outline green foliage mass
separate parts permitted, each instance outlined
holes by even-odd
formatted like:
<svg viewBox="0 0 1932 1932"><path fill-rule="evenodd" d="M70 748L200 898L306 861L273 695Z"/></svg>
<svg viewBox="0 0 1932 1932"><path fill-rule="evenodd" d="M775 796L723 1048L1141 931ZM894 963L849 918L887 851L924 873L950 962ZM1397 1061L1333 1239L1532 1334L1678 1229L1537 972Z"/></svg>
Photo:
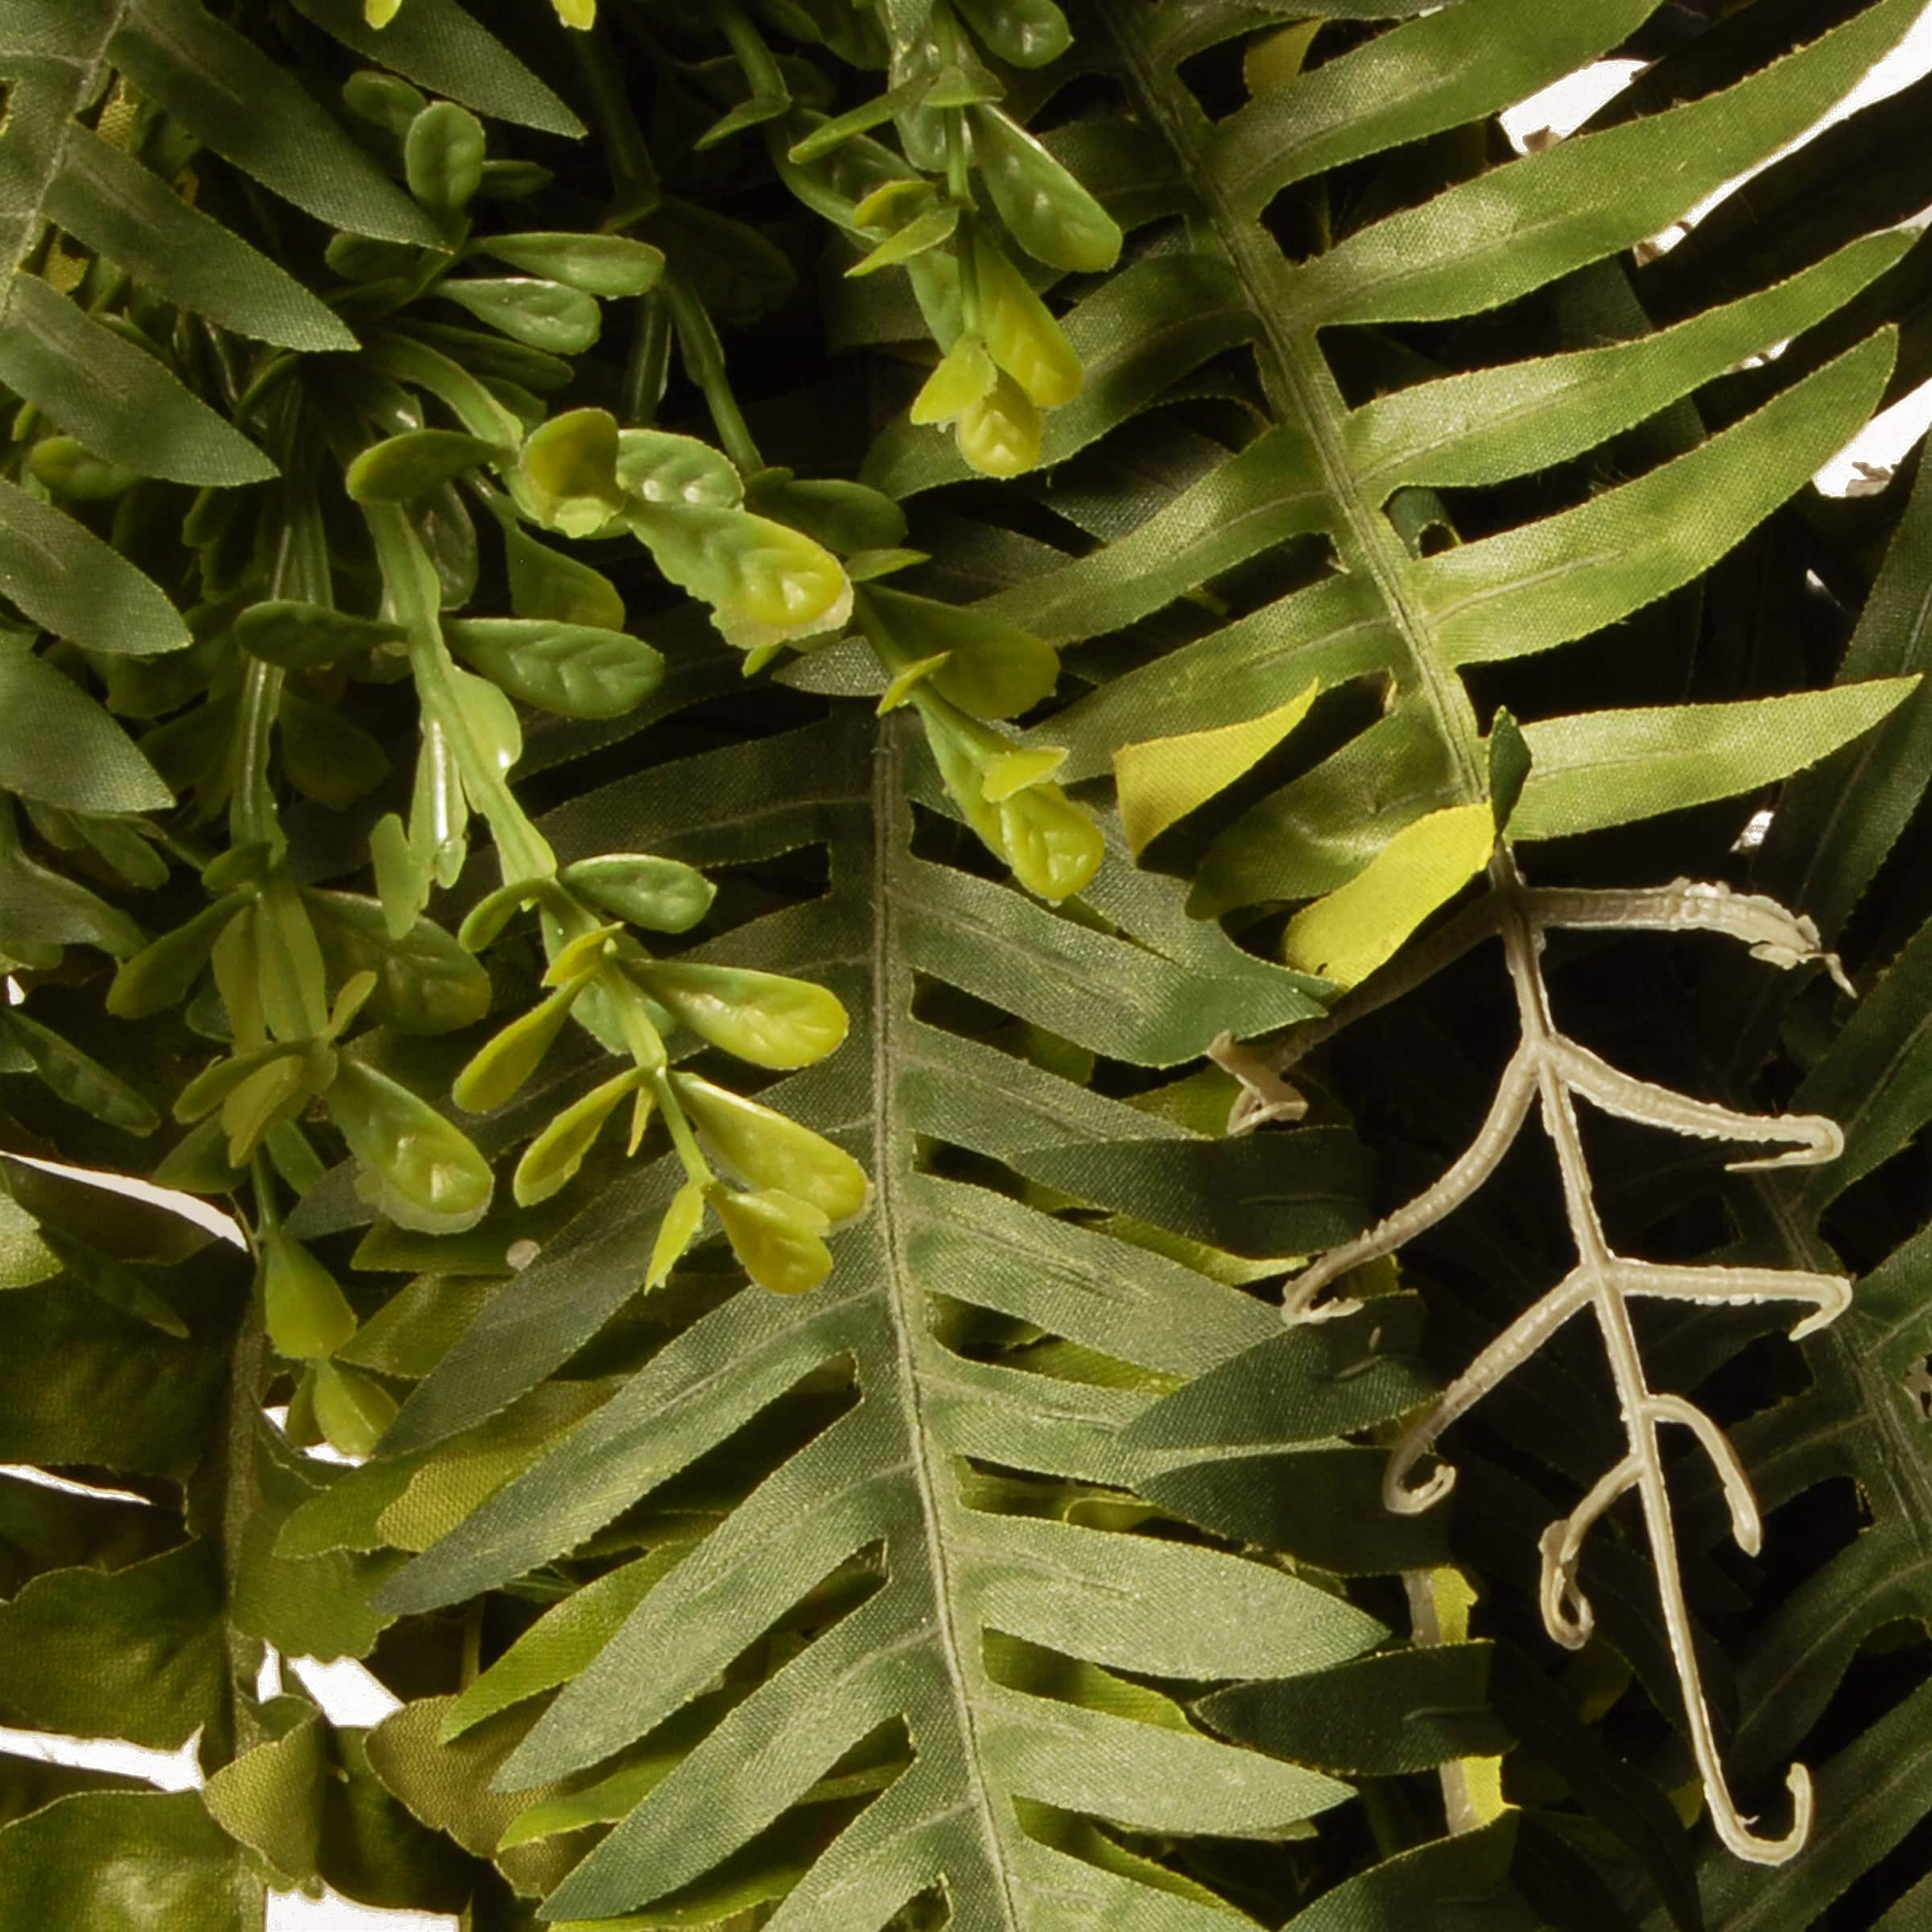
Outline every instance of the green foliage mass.
<svg viewBox="0 0 1932 1932"><path fill-rule="evenodd" d="M0 382L11 413L0 512L0 1725L194 1753L196 1790L0 1753L0 1925L256 1932L274 1889L456 1915L468 1932L1198 1932L1557 1927L1557 1932L1907 1932L1932 1903L1932 1333L1922 1136L1932 1113L1924 794L1932 774L1932 486L1913 473L1839 501L1809 480L1878 411L1929 376L1926 81L1793 145L1922 20L1923 0L9 0L0 6ZM1579 133L1514 149L1501 110L1607 54L1648 64ZM281 1659L361 1659L399 1707L369 1728L335 1724ZM231 1215L234 1240L72 1170L134 1174Z"/></svg>

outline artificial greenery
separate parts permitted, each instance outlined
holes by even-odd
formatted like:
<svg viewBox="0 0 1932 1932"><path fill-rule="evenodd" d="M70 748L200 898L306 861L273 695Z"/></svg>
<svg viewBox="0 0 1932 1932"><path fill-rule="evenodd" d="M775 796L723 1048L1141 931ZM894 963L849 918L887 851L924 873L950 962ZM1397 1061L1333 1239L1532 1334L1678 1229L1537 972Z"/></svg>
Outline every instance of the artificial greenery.
<svg viewBox="0 0 1932 1932"><path fill-rule="evenodd" d="M0 1754L0 1923L254 1932L276 1889L458 1915L469 1932L715 1926L724 1932L1381 1932L1412 1926L1907 1932L1932 1902L1932 1340L1919 1133L1932 1113L1922 794L1932 774L1932 483L1820 498L1812 473L1928 369L1926 82L1792 147L1920 18L1923 0L0 0L9 452L0 493L0 1724L196 1752L196 1790ZM1649 63L1579 134L1517 154L1496 116L1607 53ZM280 1658L361 1658L401 1706L371 1729L334 1724ZM135 1174L233 1214L237 1241L73 1175ZM1666 251L1708 196L1765 170Z"/></svg>

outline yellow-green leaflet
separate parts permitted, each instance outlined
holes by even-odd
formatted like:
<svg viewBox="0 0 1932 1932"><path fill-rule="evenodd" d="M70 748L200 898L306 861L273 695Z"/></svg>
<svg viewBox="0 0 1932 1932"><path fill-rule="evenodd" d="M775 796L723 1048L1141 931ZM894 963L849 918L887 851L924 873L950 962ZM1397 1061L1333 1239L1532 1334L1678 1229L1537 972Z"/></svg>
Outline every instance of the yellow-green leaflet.
<svg viewBox="0 0 1932 1932"><path fill-rule="evenodd" d="M452 1089L458 1104L473 1113L485 1113L506 1104L532 1075L563 1029L573 1005L589 980L584 975L553 992L545 1001L510 1023L482 1046L458 1075Z"/></svg>
<svg viewBox="0 0 1932 1932"><path fill-rule="evenodd" d="M1284 740L1307 715L1319 689L1319 680L1312 680L1295 699L1257 717L1208 730L1125 744L1115 751L1114 761L1120 813L1130 848L1137 858L1155 838L1245 774Z"/></svg>
<svg viewBox="0 0 1932 1932"><path fill-rule="evenodd" d="M1444 808L1427 815L1394 835L1361 874L1296 914L1283 938L1283 957L1289 965L1327 978L1344 989L1364 979L1389 959L1421 923L1463 887L1486 864L1496 839L1492 813L1487 802Z"/></svg>
<svg viewBox="0 0 1932 1932"><path fill-rule="evenodd" d="M642 1069L633 1067L603 1083L554 1117L530 1145L520 1159L514 1176L514 1192L520 1205L530 1206L559 1191L576 1174L608 1118L627 1095L648 1077Z"/></svg>
<svg viewBox="0 0 1932 1932"><path fill-rule="evenodd" d="M975 333L963 334L929 377L910 406L910 420L921 425L948 423L986 395L994 385L998 373L982 339Z"/></svg>
<svg viewBox="0 0 1932 1932"><path fill-rule="evenodd" d="M826 1138L774 1110L726 1091L690 1074L671 1074L672 1088L723 1165L755 1187L781 1190L788 1196L806 1202L830 1224L842 1223L858 1214L866 1204L870 1187L861 1164Z"/></svg>
<svg viewBox="0 0 1932 1932"><path fill-rule="evenodd" d="M811 982L747 969L680 962L654 961L633 968L644 987L683 1024L715 1046L758 1066L785 1071L811 1064L836 1049L846 1036L849 1018L835 994Z"/></svg>
<svg viewBox="0 0 1932 1932"><path fill-rule="evenodd" d="M332 1274L301 1244L278 1232L264 1241L262 1278L266 1323L271 1342L280 1354L297 1360L328 1356L357 1331L357 1317Z"/></svg>
<svg viewBox="0 0 1932 1932"><path fill-rule="evenodd" d="M316 1419L332 1447L347 1455L365 1456L372 1453L396 1412L396 1403L384 1389L367 1377L325 1360L313 1364L312 1399Z"/></svg>
<svg viewBox="0 0 1932 1932"><path fill-rule="evenodd" d="M702 1224L705 1205L705 1194L694 1183L687 1183L679 1190L663 1216L654 1241L645 1283L646 1289L661 1286L690 1245Z"/></svg>
<svg viewBox="0 0 1932 1932"><path fill-rule="evenodd" d="M778 1190L737 1195L720 1187L709 1195L734 1252L754 1282L774 1293L792 1294L807 1291L823 1283L832 1267L832 1253L820 1237L825 1218L807 1203Z"/></svg>

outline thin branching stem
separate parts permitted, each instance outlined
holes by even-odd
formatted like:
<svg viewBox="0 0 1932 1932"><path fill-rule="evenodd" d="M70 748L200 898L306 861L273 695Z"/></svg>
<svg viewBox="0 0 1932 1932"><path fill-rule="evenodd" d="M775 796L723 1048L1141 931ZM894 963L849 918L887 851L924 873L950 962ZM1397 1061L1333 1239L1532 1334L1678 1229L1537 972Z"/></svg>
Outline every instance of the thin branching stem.
<svg viewBox="0 0 1932 1932"><path fill-rule="evenodd" d="M1803 1766L1790 1771L1794 1823L1781 1839L1757 1835L1730 1796L1701 1680L1659 1443L1660 1427L1671 1422L1690 1429L1718 1473L1739 1546L1754 1554L1762 1538L1760 1514L1741 1461L1715 1422L1685 1398L1649 1388L1631 1319L1629 1299L1639 1294L1735 1305L1790 1299L1810 1307L1793 1331L1801 1336L1827 1324L1849 1303L1849 1284L1840 1277L1754 1268L1668 1266L1616 1255L1603 1230L1575 1111L1578 1095L1617 1117L1683 1135L1740 1142L1787 1142L1789 1151L1737 1166L1810 1164L1834 1158L1843 1144L1836 1124L1816 1116L1750 1116L1626 1075L1560 1033L1551 1014L1541 959L1546 928L1564 924L1657 930L1694 926L1732 933L1769 963L1789 966L1818 956L1808 925L1773 904L1678 883L1654 894L1538 894L1524 888L1509 847L1499 848L1484 905L1446 931L1454 944L1426 949L1435 968L1492 931L1501 936L1522 1034L1477 1136L1439 1181L1359 1239L1326 1255L1290 1283L1283 1315L1296 1322L1348 1312L1356 1304L1316 1298L1352 1269L1392 1252L1452 1212L1494 1172L1534 1108L1553 1143L1577 1265L1487 1347L1397 1442L1384 1480L1388 1507L1414 1514L1440 1501L1454 1484L1447 1463L1412 1487L1407 1476L1446 1430L1586 1305L1596 1312L1630 1449L1542 1541L1542 1609L1551 1637L1571 1648L1587 1641L1595 1620L1576 1574L1587 1530L1628 1490L1638 1495L1690 1736L1716 1830L1732 1853L1757 1863L1780 1863L1802 1846L1810 1830L1812 1791ZM1279 1071L1265 1064L1251 1069L1243 1089L1257 1097Z"/></svg>

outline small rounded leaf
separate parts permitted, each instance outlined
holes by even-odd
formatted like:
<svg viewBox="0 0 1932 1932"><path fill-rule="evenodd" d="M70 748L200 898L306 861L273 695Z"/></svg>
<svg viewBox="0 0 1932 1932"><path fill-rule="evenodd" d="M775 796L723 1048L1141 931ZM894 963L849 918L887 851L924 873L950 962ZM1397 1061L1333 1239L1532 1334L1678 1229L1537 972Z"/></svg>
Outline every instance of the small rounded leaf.
<svg viewBox="0 0 1932 1932"><path fill-rule="evenodd" d="M278 1232L264 1241L262 1278L266 1325L273 1345L280 1354L293 1360L327 1357L350 1338L357 1328L357 1318L341 1287L329 1270L302 1244Z"/></svg>
<svg viewBox="0 0 1932 1932"><path fill-rule="evenodd" d="M697 438L651 429L621 430L616 473L621 489L650 504L671 507L730 508L742 502L743 484L737 469L723 454Z"/></svg>
<svg viewBox="0 0 1932 1932"><path fill-rule="evenodd" d="M625 236L596 233L546 232L489 237L472 246L530 275L564 283L592 296L612 299L642 295L655 284L663 270L665 258L658 248Z"/></svg>
<svg viewBox="0 0 1932 1932"><path fill-rule="evenodd" d="M418 1096L390 1077L357 1062L345 1060L328 1095L329 1110L364 1171L357 1184L378 1208L404 1228L429 1233L458 1232L474 1225L488 1208L494 1184L489 1167L465 1135Z"/></svg>
<svg viewBox="0 0 1932 1932"><path fill-rule="evenodd" d="M1097 824L1054 784L1038 783L1020 791L997 806L1008 858L1018 882L1044 899L1055 902L1083 890L1093 878L1104 855L1104 839Z"/></svg>
<svg viewBox="0 0 1932 1932"><path fill-rule="evenodd" d="M620 436L615 418L605 411L586 407L554 418L534 433L524 447L521 460L522 475L537 510L547 522L574 537L593 534L623 507L616 473Z"/></svg>
<svg viewBox="0 0 1932 1932"><path fill-rule="evenodd" d="M654 647L624 633L551 620L517 618L448 619L444 632L452 650L514 698L562 716L601 720L622 716L651 694L663 679L663 659Z"/></svg>
<svg viewBox="0 0 1932 1932"><path fill-rule="evenodd" d="M749 652L843 625L852 609L852 585L837 558L803 533L740 510L724 508L667 509L633 498L629 514L632 526L668 580L714 606L713 622L729 643Z"/></svg>
<svg viewBox="0 0 1932 1932"><path fill-rule="evenodd" d="M972 469L984 475L1005 479L1024 473L1038 464L1043 428L1038 410L1014 379L1002 369L989 394L964 411L956 423L956 439L962 457Z"/></svg>
<svg viewBox="0 0 1932 1932"><path fill-rule="evenodd" d="M367 1377L324 1359L314 1364L312 1400L315 1420L329 1444L343 1454L362 1458L371 1454L395 1416L398 1406L386 1391Z"/></svg>
<svg viewBox="0 0 1932 1932"><path fill-rule="evenodd" d="M504 459L509 452L495 444L458 431L429 428L407 431L370 447L355 459L345 475L348 493L354 501L368 503L402 503L427 494L452 478L485 462Z"/></svg>
<svg viewBox="0 0 1932 1932"><path fill-rule="evenodd" d="M830 991L813 983L748 969L676 961L653 961L633 968L646 989L677 1019L709 1042L755 1065L782 1071L810 1065L834 1051L845 1037L849 1019L841 1002Z"/></svg>
<svg viewBox="0 0 1932 1932"><path fill-rule="evenodd" d="M512 518L504 522L504 538L512 611L518 617L584 625L605 630L622 630L626 618L624 601L609 578L587 564L536 542Z"/></svg>
<svg viewBox="0 0 1932 1932"><path fill-rule="evenodd" d="M485 154L485 130L475 115L453 102L444 101L427 106L411 121L404 144L406 178L411 193L427 208L440 214L459 214L481 185Z"/></svg>
<svg viewBox="0 0 1932 1932"><path fill-rule="evenodd" d="M980 173L1002 219L1016 240L1035 258L1051 266L1074 272L1099 273L1112 267L1119 258L1123 239L1121 229L1089 192L1039 143L997 107L979 106L969 109Z"/></svg>
<svg viewBox="0 0 1932 1932"><path fill-rule="evenodd" d="M1078 397L1084 382L1082 365L1059 323L1005 254L989 242L976 237L974 250L981 296L981 326L989 351L997 365L1019 386L1030 402L1044 410L1063 406Z"/></svg>
<svg viewBox="0 0 1932 1932"><path fill-rule="evenodd" d="M564 883L604 910L646 930L670 933L688 931L704 918L716 895L716 887L695 868L678 861L644 854L607 854L571 864L560 875Z"/></svg>
<svg viewBox="0 0 1932 1932"><path fill-rule="evenodd" d="M564 284L531 276L497 279L445 279L436 284L436 295L462 308L487 326L526 346L562 357L578 353L596 343L601 330L601 314L595 299Z"/></svg>
<svg viewBox="0 0 1932 1932"><path fill-rule="evenodd" d="M831 1225L847 1221L863 1211L869 1196L869 1185L861 1164L832 1142L787 1117L692 1075L679 1073L671 1075L672 1089L722 1163L735 1174L758 1188L774 1188L810 1203Z"/></svg>
<svg viewBox="0 0 1932 1932"><path fill-rule="evenodd" d="M824 1220L806 1203L778 1191L740 1194L720 1186L708 1195L736 1255L753 1280L771 1292L790 1294L806 1292L820 1285L830 1273L832 1256L821 1238Z"/></svg>
<svg viewBox="0 0 1932 1932"><path fill-rule="evenodd" d="M1011 65L1024 68L1040 67L1059 57L1071 45L1072 35L1063 13L1054 0L956 0L960 10L976 35L995 55Z"/></svg>
<svg viewBox="0 0 1932 1932"><path fill-rule="evenodd" d="M76 502L108 501L123 496L139 479L136 473L97 457L76 439L62 434L44 438L32 447L27 465L32 474L55 497Z"/></svg>

